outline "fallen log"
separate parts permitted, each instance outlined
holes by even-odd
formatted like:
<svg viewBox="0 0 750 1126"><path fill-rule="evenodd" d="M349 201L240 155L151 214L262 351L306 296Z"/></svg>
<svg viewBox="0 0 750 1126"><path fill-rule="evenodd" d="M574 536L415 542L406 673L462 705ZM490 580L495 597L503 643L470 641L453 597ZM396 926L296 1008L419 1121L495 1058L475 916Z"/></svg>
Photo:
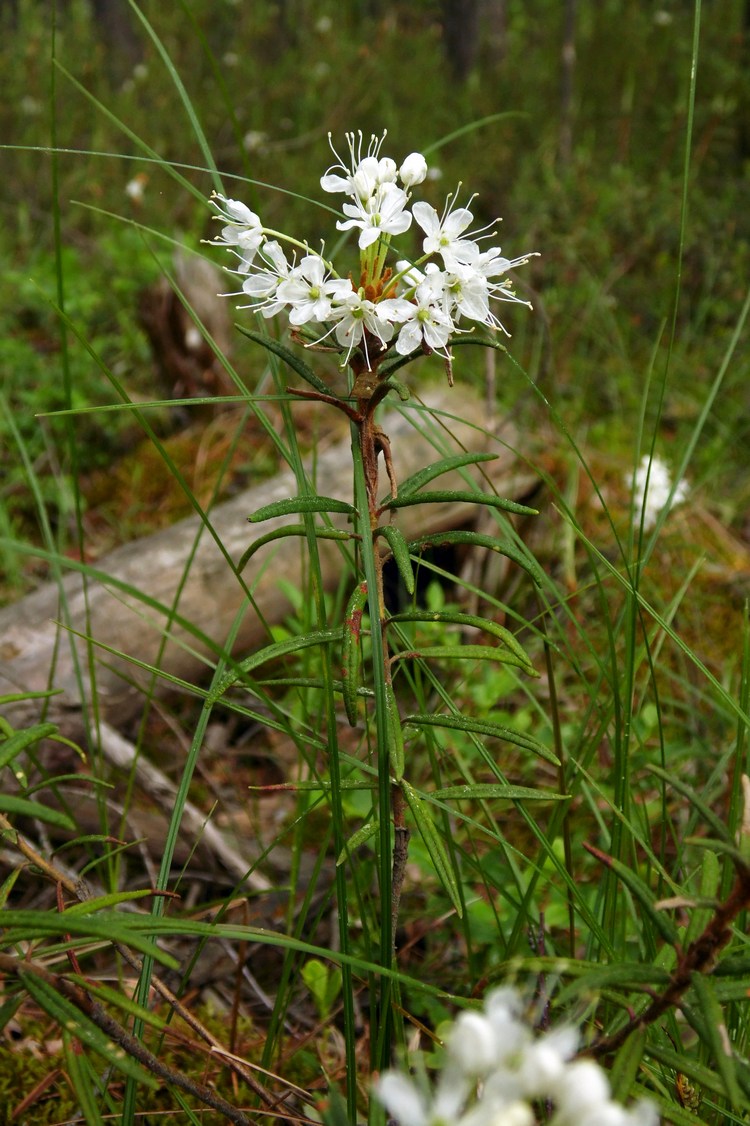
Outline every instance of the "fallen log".
<svg viewBox="0 0 750 1126"><path fill-rule="evenodd" d="M298 492L293 474L289 470L211 509L203 519L197 515L111 552L86 572L68 574L60 584L51 582L0 612L0 696L56 688L50 719L69 731L71 717L96 700L98 717L121 729L141 712L146 692L160 697L175 689L168 676L192 683L204 682L240 616L233 647L234 654L246 654L267 640L267 624L280 621L291 609L279 581L300 585L303 573L305 542L285 539L256 553L240 577L235 564L256 536L292 520L283 517L251 529L246 518L260 507ZM390 411L383 424L390 437L396 471L401 481L426 464L461 450L490 450L499 456L482 467L502 495L513 497L519 488L509 428L504 429L502 443L487 433L485 405L465 388L432 392L426 397L431 410L447 412L447 426L421 410ZM408 539L470 522L474 505L454 503L405 507L398 512L399 525ZM315 467L315 486L321 494L351 501L352 483L349 441L343 441L319 455ZM343 562L336 543L321 541L320 552L325 585L332 589L340 578ZM29 705L9 703L4 712L16 727L37 717L39 701ZM453 474L440 480L441 489L466 485ZM157 682L141 665L159 667ZM332 521L345 529L345 515Z"/></svg>

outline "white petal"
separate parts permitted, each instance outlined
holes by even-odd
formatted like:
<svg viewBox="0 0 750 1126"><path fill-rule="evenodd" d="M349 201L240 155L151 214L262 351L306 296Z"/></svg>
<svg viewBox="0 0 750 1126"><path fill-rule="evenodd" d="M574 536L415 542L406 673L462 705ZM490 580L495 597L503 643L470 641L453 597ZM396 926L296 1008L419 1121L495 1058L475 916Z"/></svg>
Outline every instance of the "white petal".
<svg viewBox="0 0 750 1126"><path fill-rule="evenodd" d="M375 1083L374 1092L389 1114L399 1122L401 1126L427 1126L427 1109L423 1097L413 1082L407 1077L396 1071L385 1071Z"/></svg>

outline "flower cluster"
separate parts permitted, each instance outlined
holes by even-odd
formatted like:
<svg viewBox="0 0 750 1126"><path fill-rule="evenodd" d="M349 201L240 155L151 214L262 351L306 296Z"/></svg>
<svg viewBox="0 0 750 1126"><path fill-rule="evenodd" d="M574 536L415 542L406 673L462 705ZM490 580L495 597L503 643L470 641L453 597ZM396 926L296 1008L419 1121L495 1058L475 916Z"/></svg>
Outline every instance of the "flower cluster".
<svg viewBox="0 0 750 1126"><path fill-rule="evenodd" d="M634 506L636 518L642 517L644 531L649 531L654 527L671 497L671 505L675 506L686 501L689 491L687 483L682 479L674 486L668 465L658 457L651 458L645 454L636 470L633 483L634 489Z"/></svg>
<svg viewBox="0 0 750 1126"><path fill-rule="evenodd" d="M573 1027L561 1027L536 1036L521 1018L523 1005L517 991L505 987L490 993L485 1000L484 1012L464 1012L458 1017L447 1040L446 1061L431 1095L412 1079L396 1070L384 1072L376 1082L374 1092L391 1117L403 1126L532 1126L537 1120L532 1104L543 1103L554 1107L549 1126L658 1126L658 1115L652 1103L641 1101L628 1110L612 1100L609 1084L604 1072L592 1059L573 1060L580 1036Z"/></svg>
<svg viewBox="0 0 750 1126"><path fill-rule="evenodd" d="M337 230L358 232L359 276L341 276L324 254L291 237L265 228L259 216L241 202L214 193L211 201L224 227L214 242L229 248L235 258L233 271L243 279L240 293L249 299L247 306L269 318L285 309L293 329L308 345L330 340L343 352L343 364L349 363L355 350L361 354L369 370L377 366L378 358L392 345L401 356L418 350L435 351L450 360L449 345L454 334L467 331L465 321L507 331L491 308L490 301L525 302L511 290L507 272L527 262L530 255L514 259L504 258L498 246L482 247L496 233L488 228L468 233L474 216L467 206L457 206L457 193L449 196L441 215L426 201L411 202L411 189L426 180L428 169L423 155L413 152L398 167L392 158L380 155L384 136L372 137L365 153L361 134L347 134L349 159L343 160L331 145L336 161L320 179L323 191L347 196ZM404 258L387 264L392 239L407 232L414 221L423 234L421 255L414 261Z"/></svg>

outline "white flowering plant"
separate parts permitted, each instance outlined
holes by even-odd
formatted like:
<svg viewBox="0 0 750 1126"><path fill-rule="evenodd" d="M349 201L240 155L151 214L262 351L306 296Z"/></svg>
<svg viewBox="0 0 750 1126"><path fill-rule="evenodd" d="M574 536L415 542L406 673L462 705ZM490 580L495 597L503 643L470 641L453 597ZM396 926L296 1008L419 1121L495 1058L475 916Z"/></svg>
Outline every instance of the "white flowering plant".
<svg viewBox="0 0 750 1126"><path fill-rule="evenodd" d="M411 194L428 176L423 155L411 152L400 164L382 152L385 136L347 135L348 158L338 156L319 181L325 193L346 197L336 228L356 235L360 259L352 274L337 268L324 250L265 226L259 216L241 201L214 193L210 202L223 227L213 243L231 254L230 272L240 283L231 296L265 320L284 313L294 342L307 352L287 347L264 332L241 329L308 385L303 389L277 384L285 399L314 399L346 414L352 432L353 502L316 494L301 475L299 496L273 501L249 517L255 523L298 514L303 522L278 527L252 543L239 563L240 569L259 548L289 535L301 536L314 566L318 539L343 539L353 546L352 592L340 625L331 625L322 610L312 631L266 647L228 673L209 694L209 706L265 660L294 658L301 648L339 646L341 677L320 682L340 698L348 724L365 732L376 770L362 781L372 794L372 811L360 828L347 834L341 800L339 746L332 708L326 733L342 945L347 944L345 874L359 849L374 843L379 889L379 964L391 971L410 832L415 827L438 877L458 915L464 911L460 873L438 827L433 799L408 778L407 752L428 728L464 729L472 738L489 737L517 743L524 751L558 764L557 756L540 742L492 722L445 711L405 713L394 688L395 673L406 662L427 664L428 659L495 661L536 677L535 665L511 631L489 618L449 609L437 613L418 607L394 612L385 602L382 567L392 558L407 594L415 595L415 562L436 543L468 545L502 553L538 584L543 580L537 564L510 533L504 514L535 514L531 508L475 487L427 489L435 478L470 467L493 459L492 453L462 450L423 467L399 483L389 438L377 420L377 407L392 390L404 401L410 393L393 375L405 364L433 351L444 359L452 383L451 350L457 341L499 347L493 336L506 331L495 310L498 302L529 304L514 294L507 275L531 256L507 259L493 242L495 224L474 231L471 208L458 205L459 190L448 198L442 212ZM483 504L497 517L495 536L457 529L408 540L397 523L404 506L447 502ZM371 1006L381 1068L388 1066L393 1015L391 983L386 975L373 989ZM333 350L349 373L345 393L336 393L305 359L319 349ZM440 643L403 646L404 631L437 627ZM421 252L414 256L395 246L415 226L421 231ZM514 787L513 795L560 801L557 791ZM465 644L458 630L472 627L485 642ZM486 795L507 796L509 788L499 780ZM356 1093L352 1058L348 1096L350 1106ZM387 472L387 488L381 496L380 456ZM445 644L445 627L453 629L452 640ZM393 636L403 644L392 653Z"/></svg>

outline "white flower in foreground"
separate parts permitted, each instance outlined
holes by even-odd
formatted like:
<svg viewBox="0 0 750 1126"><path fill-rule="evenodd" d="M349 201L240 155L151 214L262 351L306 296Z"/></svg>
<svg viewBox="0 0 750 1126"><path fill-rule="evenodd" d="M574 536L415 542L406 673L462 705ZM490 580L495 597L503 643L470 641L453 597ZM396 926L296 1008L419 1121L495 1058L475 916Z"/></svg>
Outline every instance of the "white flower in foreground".
<svg viewBox="0 0 750 1126"><path fill-rule="evenodd" d="M635 472L633 481L634 495L634 506L637 519L642 515L644 530L648 531L654 527L671 497L671 507L684 502L689 494L689 488L686 481L682 480L673 486L669 468L663 460L656 456L652 458L645 454Z"/></svg>
<svg viewBox="0 0 750 1126"><path fill-rule="evenodd" d="M336 339L341 346L347 349L346 358L347 363L353 349L361 344L365 351L366 359L369 364L365 331L380 342L384 348L393 335L393 325L382 316L379 305L364 297L363 292L355 292L350 288L344 299L333 305L331 314L336 320L334 328Z"/></svg>
<svg viewBox="0 0 750 1126"><path fill-rule="evenodd" d="M651 1103L642 1101L627 1110L612 1100L608 1078L595 1061L571 1059L578 1046L579 1032L571 1027L562 1027L537 1035L522 1017L523 1006L519 994L513 989L498 989L487 995L484 1012L462 1012L446 1039L445 1064L431 1093L424 1075L421 1083L395 1070L386 1071L374 1082L374 1093L399 1126L535 1126L537 1119L534 1107L545 1104L555 1108L549 1126L658 1126L658 1115Z"/></svg>
<svg viewBox="0 0 750 1126"><path fill-rule="evenodd" d="M414 203L412 210L414 218L425 234L423 249L425 254L440 254L447 265L452 258L462 260L462 255L470 255L477 249L473 240L459 238L473 220L473 213L466 208L450 209L453 198L449 197L442 217L429 203L421 201Z"/></svg>
<svg viewBox="0 0 750 1126"><path fill-rule="evenodd" d="M324 261L317 255L306 255L291 272L290 276L278 286L278 296L281 301L290 305L289 322L297 327L311 321L324 322L331 316L334 300L343 301L352 290L351 285L346 279L329 278Z"/></svg>

